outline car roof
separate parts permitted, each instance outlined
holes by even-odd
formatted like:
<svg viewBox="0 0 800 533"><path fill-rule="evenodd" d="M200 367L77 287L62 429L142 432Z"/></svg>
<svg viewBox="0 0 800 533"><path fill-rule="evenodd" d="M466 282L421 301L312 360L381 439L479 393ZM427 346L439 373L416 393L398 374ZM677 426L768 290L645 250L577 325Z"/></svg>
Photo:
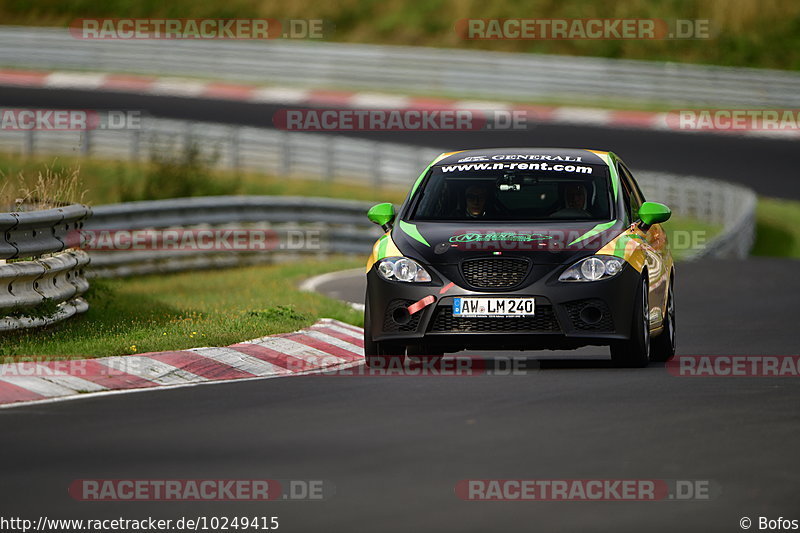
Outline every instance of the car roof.
<svg viewBox="0 0 800 533"><path fill-rule="evenodd" d="M546 160L580 162L586 164L606 165L605 160L599 156L608 154L608 152L573 148L488 148L484 149L474 149L447 153L434 164L438 166L471 161L494 160Z"/></svg>

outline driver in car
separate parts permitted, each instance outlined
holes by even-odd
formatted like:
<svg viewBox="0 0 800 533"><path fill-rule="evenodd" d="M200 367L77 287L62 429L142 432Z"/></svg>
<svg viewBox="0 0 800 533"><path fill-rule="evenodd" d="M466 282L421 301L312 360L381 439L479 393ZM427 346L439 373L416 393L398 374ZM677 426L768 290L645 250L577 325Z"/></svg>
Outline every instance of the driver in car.
<svg viewBox="0 0 800 533"><path fill-rule="evenodd" d="M477 218L484 217L486 214L487 197L488 193L486 187L482 185L470 185L465 192L465 203L467 215L471 218Z"/></svg>
<svg viewBox="0 0 800 533"><path fill-rule="evenodd" d="M587 212L587 194L586 187L580 183L567 184L564 191L565 203L565 207L553 213L553 217L591 217L591 213Z"/></svg>

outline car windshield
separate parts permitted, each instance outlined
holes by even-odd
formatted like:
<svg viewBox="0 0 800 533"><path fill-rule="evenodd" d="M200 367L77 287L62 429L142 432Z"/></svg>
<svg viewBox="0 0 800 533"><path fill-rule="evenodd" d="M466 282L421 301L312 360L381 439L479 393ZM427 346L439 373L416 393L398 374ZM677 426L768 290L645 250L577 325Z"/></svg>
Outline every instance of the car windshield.
<svg viewBox="0 0 800 533"><path fill-rule="evenodd" d="M411 220L441 220L464 221L476 220L497 221L579 220L608 220L612 218L608 173L606 167L601 165L589 165L557 164L531 169L535 164L488 163L478 164L441 165L433 168L412 206Z"/></svg>

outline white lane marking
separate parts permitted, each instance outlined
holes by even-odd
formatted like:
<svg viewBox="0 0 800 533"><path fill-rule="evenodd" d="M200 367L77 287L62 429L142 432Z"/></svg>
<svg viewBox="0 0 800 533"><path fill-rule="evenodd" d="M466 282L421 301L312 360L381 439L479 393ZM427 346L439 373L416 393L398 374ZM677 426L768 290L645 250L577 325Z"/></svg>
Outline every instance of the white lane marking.
<svg viewBox="0 0 800 533"><path fill-rule="evenodd" d="M648 129L666 130L671 129L668 123L668 113L652 113L652 119L647 127Z"/></svg>
<svg viewBox="0 0 800 533"><path fill-rule="evenodd" d="M510 111L512 108L510 104L501 102L493 101L469 100L460 100L453 103L454 107L459 110L475 110L487 112L488 111Z"/></svg>
<svg viewBox="0 0 800 533"><path fill-rule="evenodd" d="M258 343L261 346L284 353L296 358L301 359L321 367L339 363L347 359L331 354L329 354L320 350L292 340L288 338L267 338L263 341Z"/></svg>
<svg viewBox="0 0 800 533"><path fill-rule="evenodd" d="M21 375L22 371L16 368L16 372L4 371L17 364L0 365L0 382L7 382L47 398L0 404L1 409L44 403L52 403L102 395L132 393L199 385L226 383L295 375L308 375L335 368L340 369L363 365L363 360L349 361L284 337L265 337L244 343L260 345L304 360L313 364L293 372L278 366L279 372L251 377L211 380L145 356L118 356L91 360L115 370L140 377L161 385L160 387L145 387L109 390L102 386L75 376L57 375L49 368L46 378ZM359 347L314 330L314 326L331 328L355 339L361 337L358 328L333 319L322 319L311 327L297 332L343 347L359 355L364 351ZM203 356L213 355L212 359L224 360L232 357L251 363L247 355L228 348L199 348L191 350ZM261 367L270 363L256 359ZM240 366L244 370L249 371L247 366ZM77 391L88 391L78 395Z"/></svg>
<svg viewBox="0 0 800 533"><path fill-rule="evenodd" d="M153 94L176 96L197 96L202 94L210 84L207 82L201 82L178 78L159 78L151 84L149 92Z"/></svg>
<svg viewBox="0 0 800 533"><path fill-rule="evenodd" d="M352 97L349 103L350 107L359 108L394 109L399 109L408 108L411 104L411 99L407 96L379 93L359 92Z"/></svg>
<svg viewBox="0 0 800 533"><path fill-rule="evenodd" d="M45 380L70 389L74 391L86 391L95 392L108 389L108 388L92 381L75 376L63 373L55 372L49 367L40 364L36 366L42 370L37 375Z"/></svg>
<svg viewBox="0 0 800 533"><path fill-rule="evenodd" d="M231 348L211 347L205 347L186 350L217 362L249 373L257 376L261 376L275 374L288 374L290 371L282 367L270 363Z"/></svg>
<svg viewBox="0 0 800 533"><path fill-rule="evenodd" d="M551 121L556 122L561 122L579 124L598 124L602 125L611 123L612 111L601 109L585 108L561 107L554 110L551 117Z"/></svg>
<svg viewBox="0 0 800 533"><path fill-rule="evenodd" d="M328 324L323 327L327 327L336 331L354 338L355 339L363 339L363 330L359 331L348 328L335 324Z"/></svg>
<svg viewBox="0 0 800 533"><path fill-rule="evenodd" d="M219 380L212 380L190 383L185 383L156 387L121 389L96 392L85 394L72 394L68 396L64 396L10 403L0 404L0 410L43 404L48 404L106 396L139 393L157 392L162 390L211 385L232 384L247 381L261 380L285 377L285 375L269 375L244 378L239 378ZM328 371L355 367L363 364L362 360L353 362L344 362L336 364L334 368L327 368ZM317 374L321 373L321 369L311 369L291 374L295 376Z"/></svg>
<svg viewBox="0 0 800 533"><path fill-rule="evenodd" d="M55 383L44 380L40 377L26 376L8 376L0 378L0 381L6 382L11 384L28 390L37 394L48 397L62 396L76 394L75 390Z"/></svg>
<svg viewBox="0 0 800 533"><path fill-rule="evenodd" d="M358 273L364 273L364 268L355 268L351 269L328 273L312 277L302 282L299 287L301 291L311 292L315 292L321 284L338 281L339 279L351 277ZM321 321L332 320L330 319L322 319Z"/></svg>
<svg viewBox="0 0 800 533"><path fill-rule="evenodd" d="M93 89L101 87L105 82L107 76L105 74L93 73L83 73L61 72L57 71L49 74L45 77L44 86L55 88L78 88Z"/></svg>
<svg viewBox="0 0 800 533"><path fill-rule="evenodd" d="M118 371L130 374L164 385L168 385L191 382L202 381L207 379L157 360L141 356L115 356L112 357L97 359L98 362Z"/></svg>
<svg viewBox="0 0 800 533"><path fill-rule="evenodd" d="M302 89L282 87L261 87L252 91L249 98L250 101L259 102L292 103L299 103L307 101L309 97L310 91L306 89Z"/></svg>
<svg viewBox="0 0 800 533"><path fill-rule="evenodd" d="M320 331L309 329L304 332L305 335L333 345L359 356L364 356L364 350L355 344L332 336Z"/></svg>

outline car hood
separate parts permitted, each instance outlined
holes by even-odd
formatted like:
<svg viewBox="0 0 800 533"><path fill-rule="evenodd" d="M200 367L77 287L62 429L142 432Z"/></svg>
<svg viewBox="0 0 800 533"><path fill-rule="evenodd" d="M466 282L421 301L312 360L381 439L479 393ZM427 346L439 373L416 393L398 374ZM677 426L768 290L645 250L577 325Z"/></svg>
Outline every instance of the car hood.
<svg viewBox="0 0 800 533"><path fill-rule="evenodd" d="M429 264L455 264L467 259L487 256L524 257L536 264L559 265L571 263L597 252L601 247L620 234L626 228L621 221L592 222L560 221L513 223L440 222L413 222L399 221L392 231L392 239L403 255L421 260Z"/></svg>

